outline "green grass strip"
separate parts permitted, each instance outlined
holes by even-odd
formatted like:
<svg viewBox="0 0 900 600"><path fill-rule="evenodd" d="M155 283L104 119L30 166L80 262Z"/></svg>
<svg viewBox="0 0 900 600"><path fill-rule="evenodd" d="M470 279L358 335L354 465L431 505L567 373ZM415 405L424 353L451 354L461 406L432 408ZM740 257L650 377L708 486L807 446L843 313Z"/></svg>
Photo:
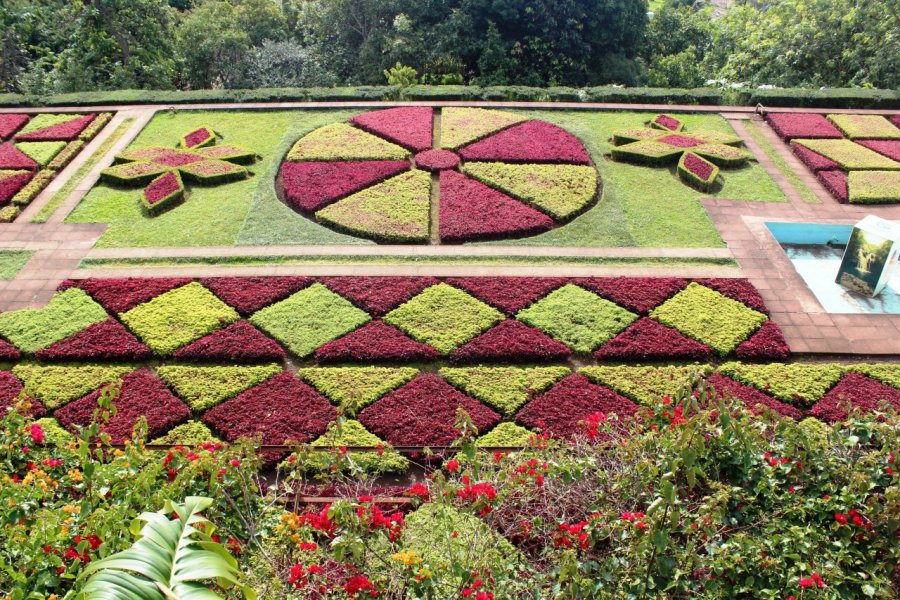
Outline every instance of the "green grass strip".
<svg viewBox="0 0 900 600"><path fill-rule="evenodd" d="M759 123L752 121L747 121L746 127L750 135L765 153L782 174L794 188L805 203L819 203L821 202L803 181L797 173L788 164L769 139L762 132Z"/></svg>
<svg viewBox="0 0 900 600"><path fill-rule="evenodd" d="M18 250L11 250L9 251L0 251L0 279L5 280L12 280L16 275L24 266L34 253L32 251Z"/></svg>
<svg viewBox="0 0 900 600"><path fill-rule="evenodd" d="M64 201L84 179L90 171L109 151L116 142L121 138L134 122L135 118L126 118L88 159L79 167L75 173L51 198L31 220L32 223L45 223Z"/></svg>

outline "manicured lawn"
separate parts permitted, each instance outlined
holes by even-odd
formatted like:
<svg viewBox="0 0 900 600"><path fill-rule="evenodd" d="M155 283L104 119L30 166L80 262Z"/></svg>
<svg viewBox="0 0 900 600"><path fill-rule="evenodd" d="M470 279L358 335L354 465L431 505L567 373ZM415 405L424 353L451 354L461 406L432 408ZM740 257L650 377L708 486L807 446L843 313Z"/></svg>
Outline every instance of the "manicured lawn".
<svg viewBox="0 0 900 600"><path fill-rule="evenodd" d="M0 279L5 280L13 279L16 275L24 266L32 255L31 251L15 251L4 251L0 252Z"/></svg>
<svg viewBox="0 0 900 600"><path fill-rule="evenodd" d="M298 214L275 197L274 182L281 159L297 139L315 128L348 119L353 111L186 111L158 114L130 147L154 145L174 146L183 133L207 124L221 134L220 143L242 145L263 155L250 169L254 176L247 180L213 187L190 185L190 197L183 205L153 218L141 213L138 190L97 185L70 216L68 222L103 222L111 224L97 246L117 247L306 244L369 244L366 240L335 232ZM526 245L681 247L722 247L722 242L698 200L703 194L681 183L672 169L631 165L608 160L612 132L640 125L652 115L648 113L609 113L578 111L529 111L527 116L559 125L579 137L589 151L603 178L603 195L597 205L564 226L534 237L494 243ZM786 201L785 196L757 163L738 169L723 169L724 186L708 195L737 200ZM707 129L733 133L726 121L718 115L680 115L689 130Z"/></svg>
<svg viewBox="0 0 900 600"><path fill-rule="evenodd" d="M752 121L747 121L747 129L753 138L760 146L780 171L795 189L804 201L810 203L820 203L820 201L799 176L798 173L791 169L787 162L777 151L775 147L762 133L760 129L760 125Z"/></svg>

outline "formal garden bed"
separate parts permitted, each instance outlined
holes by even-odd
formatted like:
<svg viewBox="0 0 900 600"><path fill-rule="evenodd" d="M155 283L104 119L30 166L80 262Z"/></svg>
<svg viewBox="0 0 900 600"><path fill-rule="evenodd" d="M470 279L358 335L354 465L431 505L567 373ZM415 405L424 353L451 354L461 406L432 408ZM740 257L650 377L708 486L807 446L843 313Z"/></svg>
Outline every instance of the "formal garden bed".
<svg viewBox="0 0 900 600"><path fill-rule="evenodd" d="M0 113L0 222L12 222L21 212L58 174L70 162L78 155L87 143L96 136L111 119L114 113L110 112L94 113L48 113L32 114L24 113Z"/></svg>

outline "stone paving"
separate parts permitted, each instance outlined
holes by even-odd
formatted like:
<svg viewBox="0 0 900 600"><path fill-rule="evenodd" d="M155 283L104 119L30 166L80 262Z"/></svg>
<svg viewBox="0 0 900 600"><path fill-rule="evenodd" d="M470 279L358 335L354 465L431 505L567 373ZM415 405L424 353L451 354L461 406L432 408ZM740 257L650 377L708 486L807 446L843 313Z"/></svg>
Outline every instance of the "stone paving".
<svg viewBox="0 0 900 600"><path fill-rule="evenodd" d="M213 104L182 105L180 109L295 108L335 108L407 105L489 105L494 107L523 108L720 112L729 122L788 198L788 203L762 203L706 198L701 201L728 248L718 249L470 247L436 246L273 246L251 247L94 249L106 226L99 224L67 224L63 222L113 158L133 140L161 106L119 106L114 119L35 201L15 224L0 224L0 248L34 250L34 255L13 280L0 282L0 310L12 310L45 305L60 282L69 277L186 276L225 274L238 276L299 274L320 275L430 275L641 276L748 277L760 291L794 351L801 354L900 355L900 315L827 314L804 283L764 223L771 220L822 223L854 223L871 212L888 219L900 220L900 206L861 207L838 204L764 122L760 130L821 203L808 204L747 132L745 120L762 121L753 107L690 106L559 103L546 104L446 102L380 103L340 102L336 103L293 103L229 105ZM284 257L352 256L361 254L371 257L416 256L422 259L447 256L624 258L735 259L740 268L708 266L656 267L588 265L536 266L494 264L472 265L321 264L249 266L186 266L182 267L78 268L83 258L104 259L128 258L185 259L204 257ZM77 171L123 120L133 117L134 123L74 189L44 225L28 222ZM783 111L881 113L885 111L789 109ZM87 110L91 107L34 109L54 111Z"/></svg>

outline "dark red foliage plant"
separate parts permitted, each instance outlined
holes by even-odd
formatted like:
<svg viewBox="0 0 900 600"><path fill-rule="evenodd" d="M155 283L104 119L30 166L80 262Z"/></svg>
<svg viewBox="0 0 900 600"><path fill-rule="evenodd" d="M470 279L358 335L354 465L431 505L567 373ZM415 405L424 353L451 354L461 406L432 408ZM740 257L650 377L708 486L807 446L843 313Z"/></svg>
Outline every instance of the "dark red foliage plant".
<svg viewBox="0 0 900 600"><path fill-rule="evenodd" d="M0 179L0 205L7 203L33 178L33 171L21 171L10 175Z"/></svg>
<svg viewBox="0 0 900 600"><path fill-rule="evenodd" d="M145 360L151 356L151 350L111 316L108 320L94 324L75 334L38 351L35 355L42 360Z"/></svg>
<svg viewBox="0 0 900 600"><path fill-rule="evenodd" d="M0 169L5 170L34 170L38 168L39 164L26 155L10 143L0 144Z"/></svg>
<svg viewBox="0 0 900 600"><path fill-rule="evenodd" d="M356 161L302 162L283 162L279 175L278 186L288 204L301 211L310 213L315 212L337 200L409 169L410 165L408 161L395 160L391 161Z"/></svg>
<svg viewBox="0 0 900 600"><path fill-rule="evenodd" d="M24 126L31 118L26 114L16 113L7 113L5 114L0 114L0 140L4 140L10 138L13 134Z"/></svg>
<svg viewBox="0 0 900 600"><path fill-rule="evenodd" d="M606 278L588 278L573 280L574 283L630 310L639 313L646 314L682 290L688 285L689 281L681 278L624 277L610 277Z"/></svg>
<svg viewBox="0 0 900 600"><path fill-rule="evenodd" d="M677 134L673 134L654 140L659 142L664 143L681 148L688 148L703 144L702 140L688 136Z"/></svg>
<svg viewBox="0 0 900 600"><path fill-rule="evenodd" d="M839 163L798 144L791 144L791 148L795 154L809 169L815 173L825 170L833 170L841 168Z"/></svg>
<svg viewBox="0 0 900 600"><path fill-rule="evenodd" d="M810 415L827 422L846 421L851 411L857 410L864 413L880 410L880 404L885 403L895 411L900 411L900 391L858 373L848 373L818 402L809 411Z"/></svg>
<svg viewBox="0 0 900 600"><path fill-rule="evenodd" d="M71 141L77 138L80 133L93 121L96 116L93 112L66 122L22 134L17 135L16 139L20 141Z"/></svg>
<svg viewBox="0 0 900 600"><path fill-rule="evenodd" d="M713 354L712 349L702 343L686 337L676 330L644 316L625 330L599 348L595 355L600 361L654 361L677 360L709 360Z"/></svg>
<svg viewBox="0 0 900 600"><path fill-rule="evenodd" d="M605 387L593 384L581 374L573 373L565 378L544 394L536 398L520 409L515 418L518 423L528 428L539 429L556 437L567 437L583 431L578 422L598 412L608 416L614 412L621 422L630 419L637 413L639 407L635 403Z"/></svg>
<svg viewBox="0 0 900 600"><path fill-rule="evenodd" d="M359 413L359 421L374 434L396 446L430 446L449 445L461 434L455 427L458 409L466 410L479 432L485 432L498 423L501 417L482 403L461 393L435 374L423 373L407 384L385 396Z"/></svg>
<svg viewBox="0 0 900 600"><path fill-rule="evenodd" d="M180 400L171 393L162 381L147 369L141 369L125 374L122 378L120 393L113 401L117 413L100 429L110 435L112 443L121 443L131 439L134 427L140 417L145 417L148 425L147 439L154 439L164 434L174 427L190 418L191 414L190 409ZM76 425L87 426L91 423L102 390L96 390L90 394L72 402L57 410L54 415L63 427L73 431Z"/></svg>
<svg viewBox="0 0 900 600"><path fill-rule="evenodd" d="M900 140L860 140L856 142L894 160L900 162Z"/></svg>
<svg viewBox="0 0 900 600"><path fill-rule="evenodd" d="M567 359L571 354L571 350L565 345L549 337L539 330L530 327L514 319L507 319L451 353L450 360L457 363L494 362L528 362L559 361Z"/></svg>
<svg viewBox="0 0 900 600"><path fill-rule="evenodd" d="M153 205L170 198L174 194L183 189L178 176L175 172L167 172L154 180L144 188L144 196L148 204Z"/></svg>
<svg viewBox="0 0 900 600"><path fill-rule="evenodd" d="M365 130L415 151L422 151L432 147L433 139L433 109L429 107L417 106L419 107L400 107L368 112L364 113L353 118L351 122Z"/></svg>
<svg viewBox="0 0 900 600"><path fill-rule="evenodd" d="M568 282L567 278L553 277L499 277L467 277L447 278L445 282L465 291L477 298L497 308L510 315L523 309Z"/></svg>
<svg viewBox="0 0 900 600"><path fill-rule="evenodd" d="M125 312L168 291L191 282L191 278L115 278L107 279L66 280L58 287L59 291L73 287L78 287L86 292L105 308L112 312L120 313Z"/></svg>
<svg viewBox="0 0 900 600"><path fill-rule="evenodd" d="M842 132L833 125L824 115L812 113L778 113L768 112L765 117L771 127L783 140L788 141L795 138L803 138L814 139L818 138L833 139L839 139L844 137Z"/></svg>
<svg viewBox="0 0 900 600"><path fill-rule="evenodd" d="M438 284L439 280L433 277L413 277L380 276L376 277L320 277L319 282L359 307L375 316L381 316L405 302L429 287Z"/></svg>
<svg viewBox="0 0 900 600"><path fill-rule="evenodd" d="M684 165L686 169L704 181L708 181L714 170L714 166L696 156L696 155L689 153L685 156Z"/></svg>
<svg viewBox="0 0 900 600"><path fill-rule="evenodd" d="M23 389L22 383L11 373L7 371L0 371L0 416L4 415L8 409L17 402ZM28 413L35 418L43 417L46 413L46 408L37 400L29 397L28 400L32 406Z"/></svg>
<svg viewBox="0 0 900 600"><path fill-rule="evenodd" d="M478 160L499 161L515 163L557 163L590 164L590 157L580 140L560 127L544 121L534 120L511 127L460 149L459 153L466 160Z"/></svg>
<svg viewBox="0 0 900 600"><path fill-rule="evenodd" d="M312 278L291 276L276 276L272 277L224 277L204 278L199 281L223 301L237 310L240 314L247 316L267 306L283 299L304 288L312 282Z"/></svg>
<svg viewBox="0 0 900 600"><path fill-rule="evenodd" d="M712 278L708 279L697 279L696 282L717 291L725 296L742 303L751 308L764 314L768 314L768 310L763 299L757 290L748 279L741 278Z"/></svg>
<svg viewBox="0 0 900 600"><path fill-rule="evenodd" d="M346 362L410 362L435 360L439 355L438 351L430 346L412 339L397 329L379 320L375 320L342 337L327 343L317 349L315 356L317 361L323 363Z"/></svg>
<svg viewBox="0 0 900 600"><path fill-rule="evenodd" d="M840 170L832 170L828 171L821 171L815 174L825 188L833 195L838 202L846 204L849 200L849 194L847 182L847 174Z"/></svg>
<svg viewBox="0 0 900 600"><path fill-rule="evenodd" d="M174 354L175 358L181 359L203 361L226 361L240 363L249 363L279 361L285 359L285 353L282 347L275 341L265 335L248 322L239 320L224 328L214 332L176 350Z"/></svg>
<svg viewBox="0 0 900 600"><path fill-rule="evenodd" d="M710 386L714 389L717 396L736 399L744 403L749 409L758 414L763 412L762 407L772 410L783 416L798 420L803 419L803 412L797 408L774 398L749 386L745 385L718 373L714 373L707 380Z"/></svg>
<svg viewBox="0 0 900 600"><path fill-rule="evenodd" d="M779 326L774 322L769 320L754 334L748 339L741 343L735 350L735 355L742 360L786 360L791 354L790 348Z"/></svg>

